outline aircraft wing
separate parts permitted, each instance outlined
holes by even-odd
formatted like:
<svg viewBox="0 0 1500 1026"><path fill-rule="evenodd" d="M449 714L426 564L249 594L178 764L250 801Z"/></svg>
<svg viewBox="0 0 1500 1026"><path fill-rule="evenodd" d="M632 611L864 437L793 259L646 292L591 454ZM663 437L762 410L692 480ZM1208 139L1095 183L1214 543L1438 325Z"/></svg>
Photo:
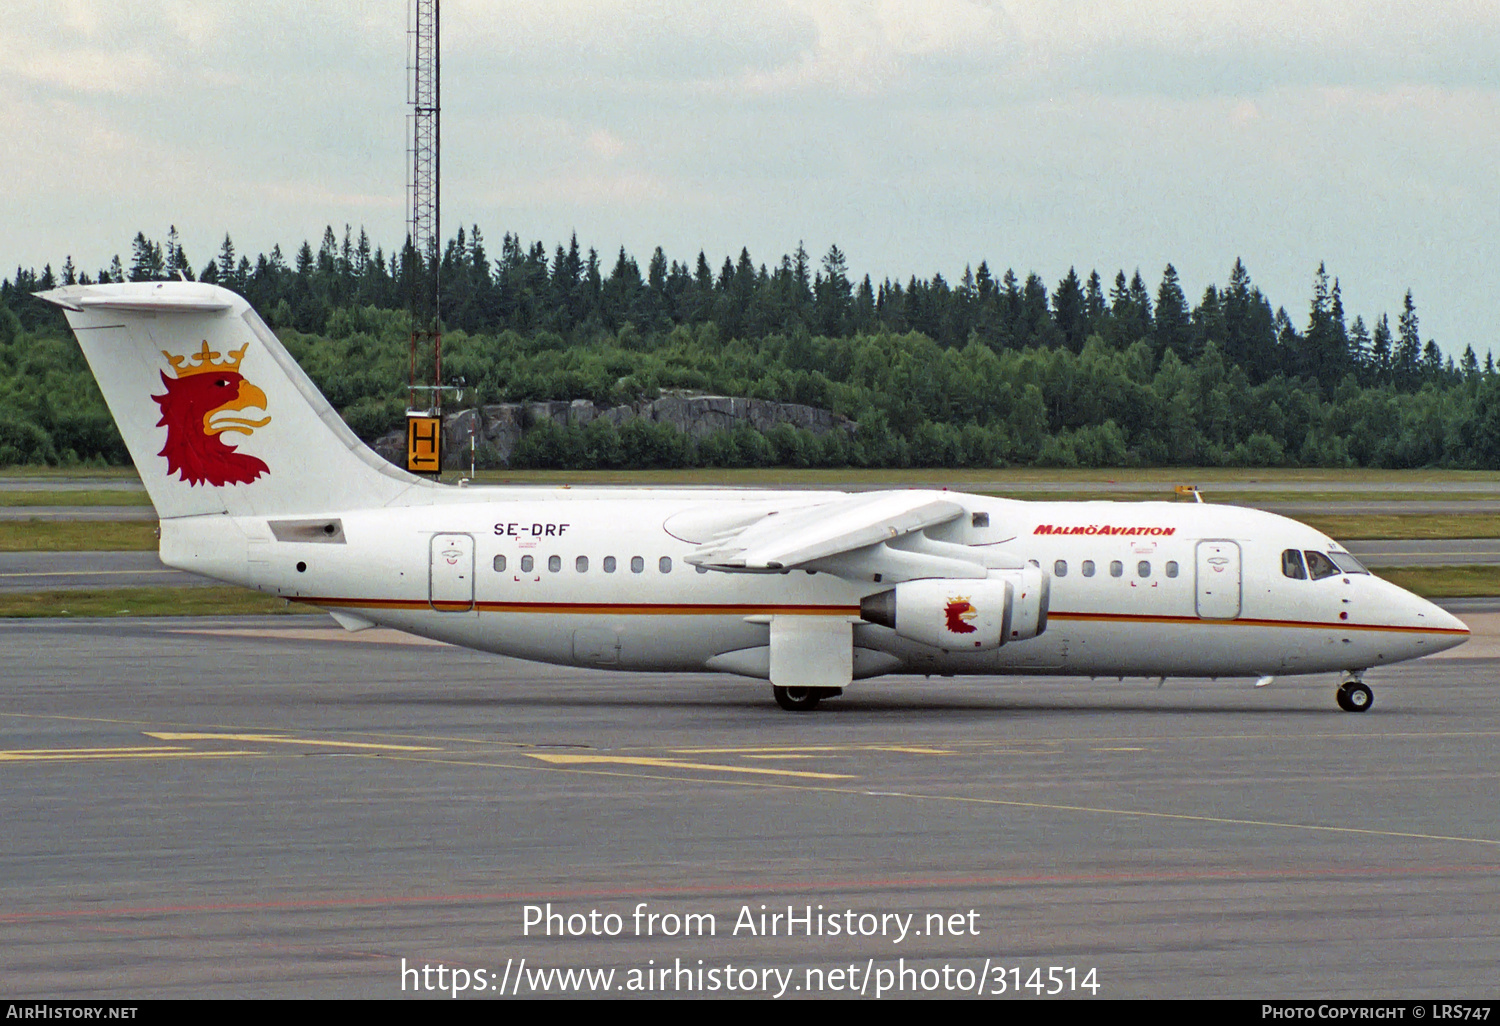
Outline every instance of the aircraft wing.
<svg viewBox="0 0 1500 1026"><path fill-rule="evenodd" d="M686 557L691 564L725 571L778 571L796 567L819 568L843 575L851 555L861 564L869 559L859 558L925 529L962 517L966 507L932 492L876 492L840 496L831 501L784 510L771 510L754 520L711 536ZM979 573L941 574L945 576L984 576L983 567ZM848 567L853 573L846 576L866 576L862 568Z"/></svg>

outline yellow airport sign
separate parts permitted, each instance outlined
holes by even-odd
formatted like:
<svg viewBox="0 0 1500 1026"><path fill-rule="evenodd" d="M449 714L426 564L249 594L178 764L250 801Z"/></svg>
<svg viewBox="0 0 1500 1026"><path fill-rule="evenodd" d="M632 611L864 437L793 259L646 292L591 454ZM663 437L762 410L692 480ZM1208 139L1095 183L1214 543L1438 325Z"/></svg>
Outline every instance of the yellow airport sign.
<svg viewBox="0 0 1500 1026"><path fill-rule="evenodd" d="M441 471L442 463L441 441L442 437L441 417L417 416L407 416L407 468L410 472L436 474Z"/></svg>

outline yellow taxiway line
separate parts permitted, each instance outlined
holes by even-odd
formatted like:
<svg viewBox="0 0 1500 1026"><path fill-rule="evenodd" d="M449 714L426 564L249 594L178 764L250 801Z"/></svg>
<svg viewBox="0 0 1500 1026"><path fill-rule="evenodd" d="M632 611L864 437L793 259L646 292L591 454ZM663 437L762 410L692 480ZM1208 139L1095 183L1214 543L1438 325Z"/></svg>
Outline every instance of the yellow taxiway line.
<svg viewBox="0 0 1500 1026"><path fill-rule="evenodd" d="M688 762L680 760L622 756L524 753L530 758L557 765L593 765L606 764L689 770L833 780L853 779L852 775L725 765Z"/></svg>
<svg viewBox="0 0 1500 1026"><path fill-rule="evenodd" d="M152 748L25 750L0 751L0 762L47 761L65 761L103 759L191 758L258 755L263 753L245 750L215 751L196 751L173 747Z"/></svg>
<svg viewBox="0 0 1500 1026"><path fill-rule="evenodd" d="M671 750L680 754L732 754L761 757L800 754L832 754L837 753L878 751L926 755L954 755L954 751L927 747L866 744L868 745L824 746L729 747L719 748L679 748Z"/></svg>
<svg viewBox="0 0 1500 1026"><path fill-rule="evenodd" d="M259 734L186 733L168 732L143 732L148 736L167 741L190 740L205 740L292 744L365 750L384 750L410 752L440 751L436 747L349 742L308 739L281 735Z"/></svg>

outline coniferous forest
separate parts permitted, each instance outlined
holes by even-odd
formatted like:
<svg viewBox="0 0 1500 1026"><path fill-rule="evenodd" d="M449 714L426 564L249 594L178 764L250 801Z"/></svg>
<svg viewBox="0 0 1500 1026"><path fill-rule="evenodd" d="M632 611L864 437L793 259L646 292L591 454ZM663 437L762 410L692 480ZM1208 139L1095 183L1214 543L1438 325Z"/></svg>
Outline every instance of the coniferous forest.
<svg viewBox="0 0 1500 1026"><path fill-rule="evenodd" d="M764 435L744 428L702 441L638 425L593 424L528 432L511 456L514 467L750 466L975 467L1026 466L1319 466L1500 468L1500 380L1487 353L1482 365L1469 345L1456 360L1423 336L1411 293L1369 317L1344 311L1339 282L1321 266L1310 270L1311 297L1291 312L1266 298L1240 261L1193 302L1169 264L1153 286L1140 274L1069 273L1055 284L978 264L952 283L943 277L853 281L837 246L815 259L802 248L767 265L742 252L715 268L703 254L682 263L655 249L643 269L630 253L606 258L572 240L553 249L506 234L494 256L476 226L449 240L441 260L445 379L466 382L465 406L505 401L586 399L607 404L639 402L672 390L738 396L818 406L857 421L858 430L815 436L783 425ZM189 261L174 228L162 242L137 234L129 258L90 273L74 266L21 268L0 284L0 465L124 464L129 458L61 314L29 294L64 284L186 277L223 284L251 301L357 433L369 440L401 425L406 400L409 325L405 309L410 277L425 272L416 254L375 248L364 231L327 229L319 246L248 257L226 236L218 253L200 265Z"/></svg>

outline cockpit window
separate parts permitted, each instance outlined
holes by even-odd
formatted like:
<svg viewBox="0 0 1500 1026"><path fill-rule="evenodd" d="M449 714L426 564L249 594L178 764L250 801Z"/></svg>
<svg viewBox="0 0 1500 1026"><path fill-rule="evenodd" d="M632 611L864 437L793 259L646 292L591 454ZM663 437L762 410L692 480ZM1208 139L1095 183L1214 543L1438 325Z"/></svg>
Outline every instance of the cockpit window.
<svg viewBox="0 0 1500 1026"><path fill-rule="evenodd" d="M1369 574L1368 570L1354 557L1348 553L1342 552L1330 552L1329 557L1337 565L1341 572L1349 574Z"/></svg>
<svg viewBox="0 0 1500 1026"><path fill-rule="evenodd" d="M1309 575L1312 580L1319 580L1336 575L1340 572L1338 568L1328 556L1315 551L1309 550L1305 552Z"/></svg>
<svg viewBox="0 0 1500 1026"><path fill-rule="evenodd" d="M1285 577L1300 580L1306 579L1306 571L1301 553L1294 549L1287 549L1282 554L1282 571Z"/></svg>

